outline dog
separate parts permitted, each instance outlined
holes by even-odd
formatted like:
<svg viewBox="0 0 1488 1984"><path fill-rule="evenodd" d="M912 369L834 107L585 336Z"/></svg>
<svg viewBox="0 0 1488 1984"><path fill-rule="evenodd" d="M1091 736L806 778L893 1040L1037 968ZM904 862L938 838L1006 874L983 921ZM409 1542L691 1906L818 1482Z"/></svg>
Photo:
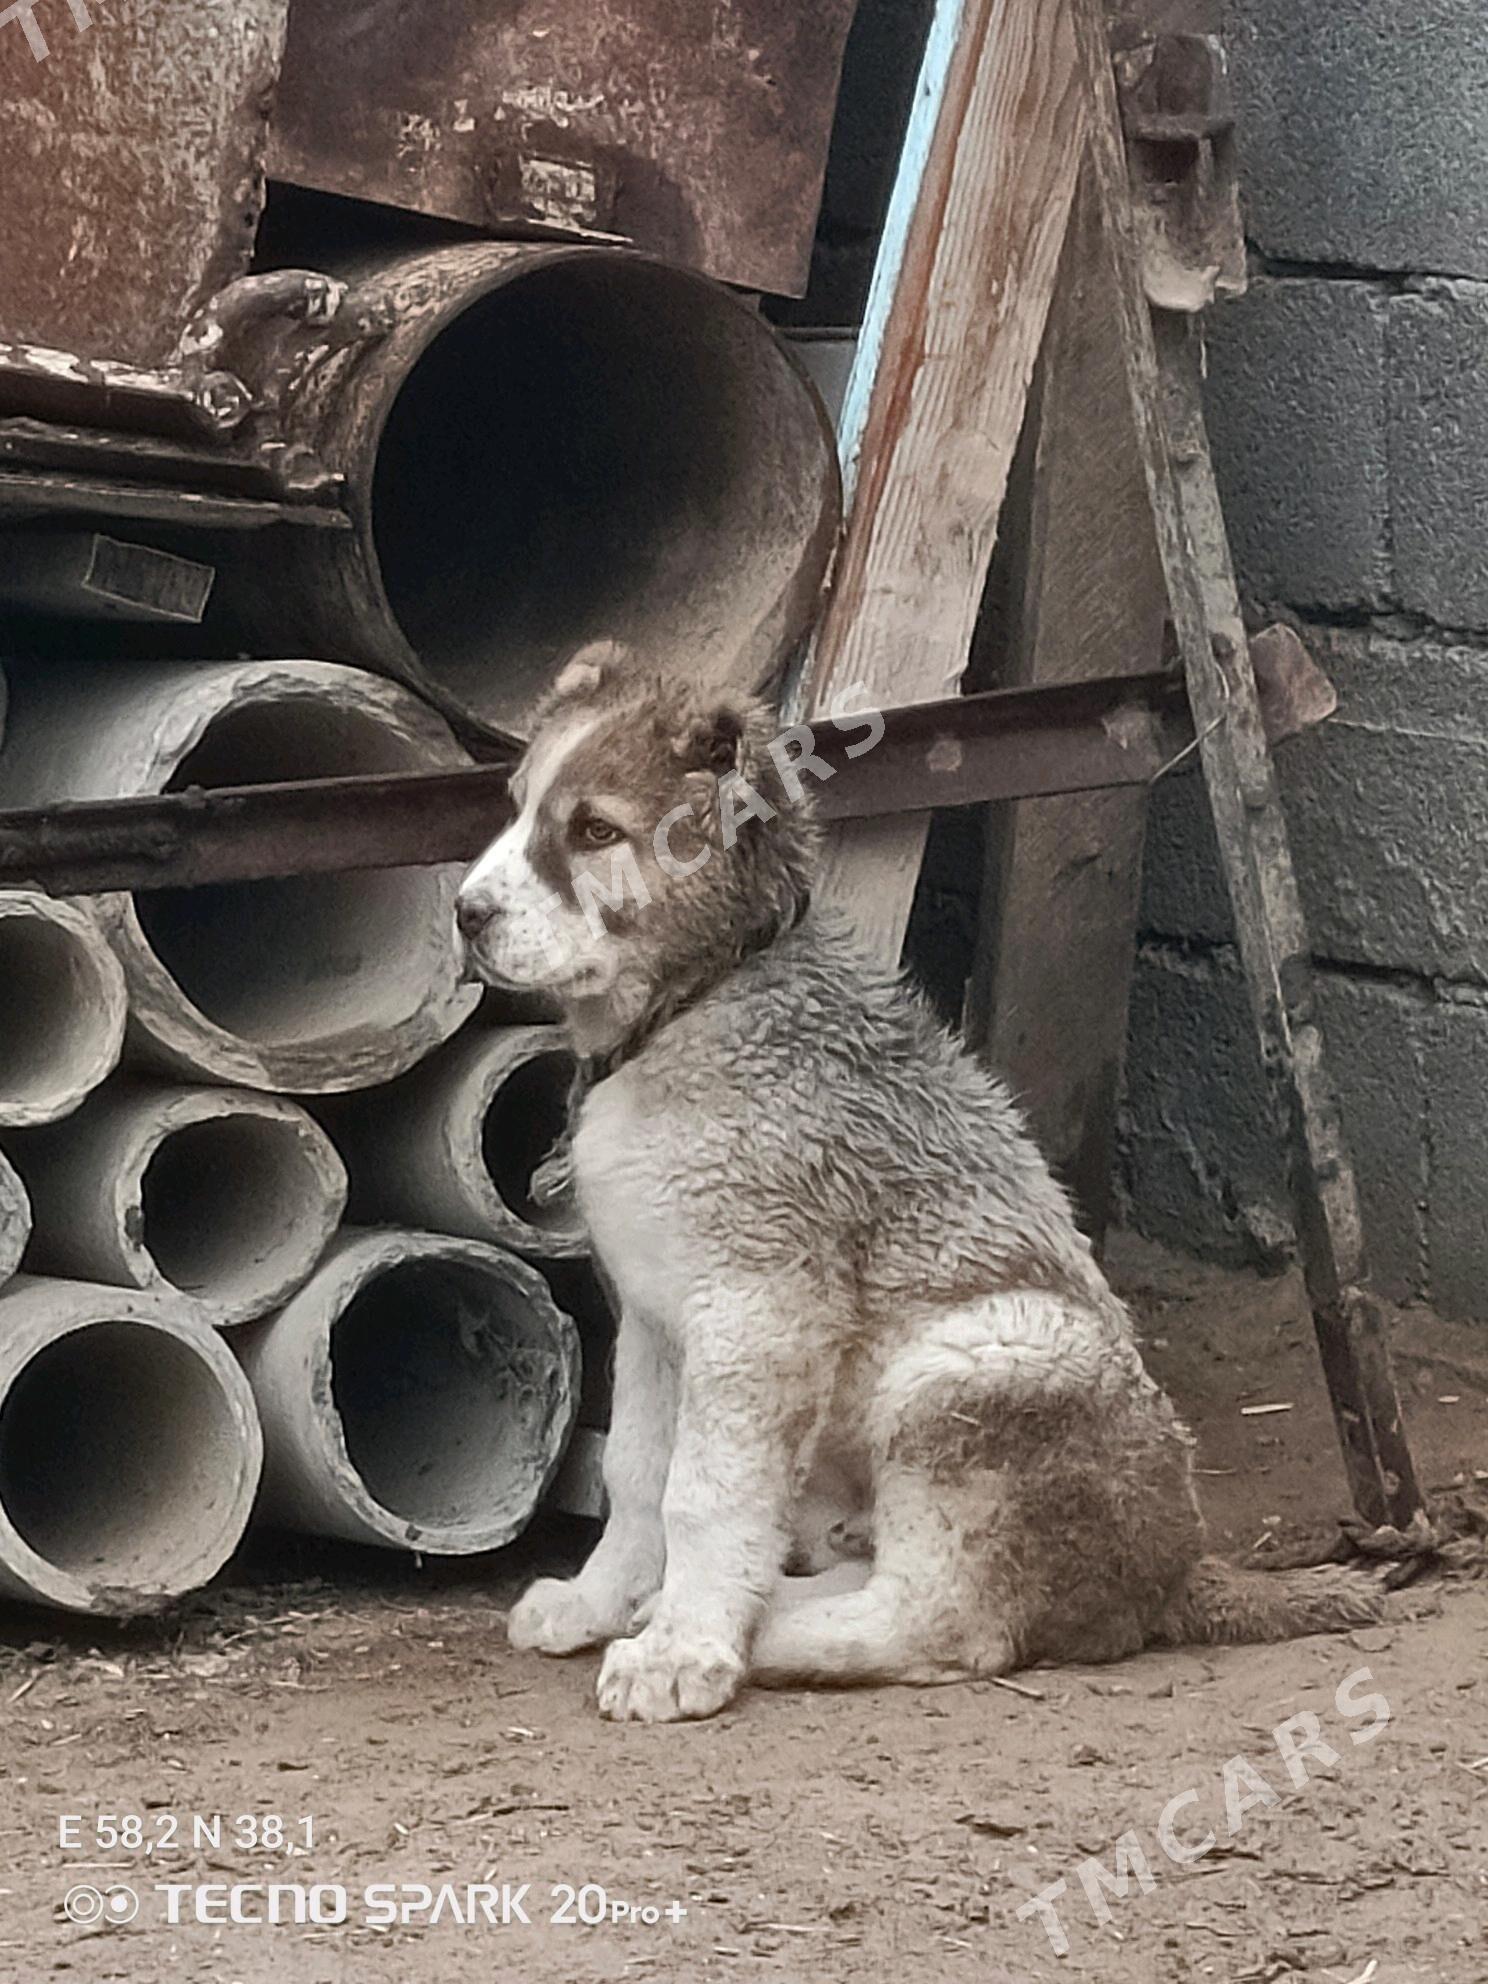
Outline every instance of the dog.
<svg viewBox="0 0 1488 1984"><path fill-rule="evenodd" d="M509 1615L510 1644L557 1656L604 1645L597 1696L603 1716L652 1723L712 1716L743 1686L955 1681L1048 1661L1109 1662L1151 1645L1276 1639L1378 1618L1378 1590L1356 1572L1244 1573L1206 1556L1192 1477L1192 1438L1144 1366L1129 1321L1003 1085L811 899L817 857L810 794L830 769L804 726L786 732L763 700L682 685L601 644L563 669L511 783L515 816L463 881L456 917L473 971L492 985L557 995L581 1066L569 1157L580 1209L619 1306L604 1534L576 1578L535 1582Z"/></svg>

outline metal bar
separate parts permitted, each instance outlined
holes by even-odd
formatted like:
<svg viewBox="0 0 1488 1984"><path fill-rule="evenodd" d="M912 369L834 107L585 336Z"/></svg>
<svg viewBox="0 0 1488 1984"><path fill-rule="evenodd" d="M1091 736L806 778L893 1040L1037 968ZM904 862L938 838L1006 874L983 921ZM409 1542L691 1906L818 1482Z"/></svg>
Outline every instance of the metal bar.
<svg viewBox="0 0 1488 1984"><path fill-rule="evenodd" d="M37 472L0 467L0 518L56 515L102 517L116 522L125 518L172 526L251 530L282 523L346 532L352 528L350 517L342 510L316 504L269 500L163 484L150 484L60 472Z"/></svg>
<svg viewBox="0 0 1488 1984"><path fill-rule="evenodd" d="M509 817L506 768L488 765L450 772L322 779L81 803L0 814L0 886L25 883L61 895L180 887L469 859L479 853ZM865 741L861 717L815 725L816 751L834 770L819 789L818 810L830 820L1149 783L1194 737L1182 689L1174 675L1155 673L956 698L886 712L883 736L871 750L849 757Z"/></svg>
<svg viewBox="0 0 1488 1984"><path fill-rule="evenodd" d="M1284 816L1241 615L1202 413L1199 331L1187 318L1160 311L1148 311L1104 16L1098 0L1077 0L1076 19L1092 101L1090 154L1118 267L1116 319L1177 639L1198 734L1198 747L1260 1045L1288 1161L1302 1261L1320 1354L1355 1504L1367 1521L1406 1527L1424 1505L1406 1438L1379 1304L1366 1290L1367 1271L1356 1182L1326 1061L1314 987L1310 942L1297 887Z"/></svg>

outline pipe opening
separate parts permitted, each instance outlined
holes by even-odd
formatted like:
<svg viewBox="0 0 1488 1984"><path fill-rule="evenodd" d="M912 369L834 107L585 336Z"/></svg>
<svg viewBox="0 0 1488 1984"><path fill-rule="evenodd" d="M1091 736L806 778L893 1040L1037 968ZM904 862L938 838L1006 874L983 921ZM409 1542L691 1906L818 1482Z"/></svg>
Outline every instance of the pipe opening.
<svg viewBox="0 0 1488 1984"><path fill-rule="evenodd" d="M519 1218L537 1229L568 1229L576 1216L568 1198L544 1206L531 1197L532 1174L550 1154L565 1128L574 1063L571 1054L555 1052L537 1055L518 1066L496 1090L482 1126L482 1158L503 1203Z"/></svg>
<svg viewBox="0 0 1488 1984"><path fill-rule="evenodd" d="M427 959L422 955L400 971L411 930L422 931L431 909L427 871L413 869L143 892L135 898L135 910L146 939L165 969L208 1021L260 1047L307 1045L361 1027L370 1031L399 1024L417 1011L427 987ZM287 694L282 699L234 709L214 720L168 782L167 792L337 775L427 769L416 747L361 710Z"/></svg>
<svg viewBox="0 0 1488 1984"><path fill-rule="evenodd" d="M323 1235L318 1215L327 1195L324 1176L311 1160L303 1135L291 1120L236 1115L185 1125L161 1139L141 1178L142 1244L166 1280L179 1290L235 1312L251 1313L280 1298L313 1268Z"/></svg>
<svg viewBox="0 0 1488 1984"><path fill-rule="evenodd" d="M203 1528L217 1512L225 1524L234 1512L233 1474L242 1444L227 1398L211 1368L187 1344L157 1328L129 1321L103 1321L73 1330L45 1345L19 1373L0 1407L0 1504L27 1546L54 1568L99 1590L172 1591L193 1582L203 1556Z"/></svg>
<svg viewBox="0 0 1488 1984"><path fill-rule="evenodd" d="M494 728L520 732L525 714L566 653L591 637L623 639L656 664L709 675L731 668L800 577L803 549L819 530L826 442L818 409L780 351L747 310L694 277L632 257L592 252L531 268L482 295L424 349L398 393L382 432L373 479L370 529L388 605L425 670L459 706Z"/></svg>
<svg viewBox="0 0 1488 1984"><path fill-rule="evenodd" d="M332 1392L349 1458L370 1493L385 1510L421 1529L455 1532L526 1520L551 1451L551 1429L565 1409L565 1368L559 1346L517 1291L490 1273L463 1262L425 1258L394 1265L364 1285L333 1324L330 1341Z"/></svg>
<svg viewBox="0 0 1488 1984"><path fill-rule="evenodd" d="M107 1021L97 967L72 932L39 914L0 915L0 1111L41 1115L67 1107L101 1076L108 1063L100 1064Z"/></svg>

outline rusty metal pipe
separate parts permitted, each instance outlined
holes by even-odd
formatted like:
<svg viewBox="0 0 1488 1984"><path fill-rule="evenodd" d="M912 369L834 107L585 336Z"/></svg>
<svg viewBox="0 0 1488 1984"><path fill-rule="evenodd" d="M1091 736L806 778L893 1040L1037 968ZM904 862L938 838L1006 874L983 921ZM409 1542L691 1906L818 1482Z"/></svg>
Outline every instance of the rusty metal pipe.
<svg viewBox="0 0 1488 1984"><path fill-rule="evenodd" d="M250 434L281 437L345 477L351 532L278 535L272 585L264 585L265 542L218 545L217 627L262 651L314 653L357 662L400 677L458 722L487 737L520 736L554 672L573 648L596 636L626 640L655 664L697 677L765 682L812 620L837 532L840 498L833 438L820 402L795 359L757 313L711 281L631 252L584 245L459 245L348 269L346 297L330 322L230 322L216 355L251 383L263 405Z"/></svg>

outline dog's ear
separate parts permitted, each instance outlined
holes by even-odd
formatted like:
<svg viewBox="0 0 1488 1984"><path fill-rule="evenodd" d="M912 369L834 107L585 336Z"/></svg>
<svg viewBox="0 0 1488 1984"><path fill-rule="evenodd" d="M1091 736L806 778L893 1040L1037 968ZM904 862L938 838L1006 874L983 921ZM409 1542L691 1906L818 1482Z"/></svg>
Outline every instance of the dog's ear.
<svg viewBox="0 0 1488 1984"><path fill-rule="evenodd" d="M554 682L552 693L555 700L578 700L594 694L623 670L632 658L632 650L617 640L596 640L581 646L568 660Z"/></svg>
<svg viewBox="0 0 1488 1984"><path fill-rule="evenodd" d="M746 721L739 711L726 704L689 718L673 739L672 748L678 763L688 772L710 773L719 778L741 768Z"/></svg>

